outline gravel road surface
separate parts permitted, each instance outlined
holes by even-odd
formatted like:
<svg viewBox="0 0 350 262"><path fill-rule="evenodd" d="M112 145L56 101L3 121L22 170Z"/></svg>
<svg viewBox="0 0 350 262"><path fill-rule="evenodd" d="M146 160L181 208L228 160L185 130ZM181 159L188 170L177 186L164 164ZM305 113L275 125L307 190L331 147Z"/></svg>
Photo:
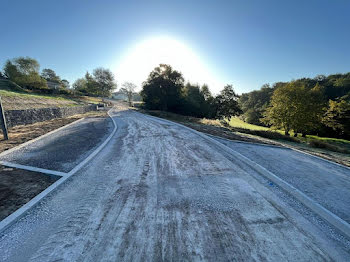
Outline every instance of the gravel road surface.
<svg viewBox="0 0 350 262"><path fill-rule="evenodd" d="M295 187L347 222L350 223L350 169L303 153L286 148L282 148L271 146L264 146L256 144L251 144L236 142L218 138L214 138L217 140L259 164Z"/></svg>
<svg viewBox="0 0 350 262"><path fill-rule="evenodd" d="M52 134L29 145L0 158L0 160L14 163L24 165L64 172L68 172L84 159L97 146L106 138L112 129L113 125L111 120L108 118L101 117L99 118L87 118L59 131Z"/></svg>
<svg viewBox="0 0 350 262"><path fill-rule="evenodd" d="M104 149L87 165L39 205L32 209L19 221L6 230L0 238L0 261L204 261L316 261L349 260L348 254L339 254L336 249L330 251L306 228L298 224L274 203L272 199L266 198L265 189L248 182L249 175L239 167L242 163L236 163L222 153L217 145L182 127L153 119L131 111L119 111L115 110L112 114L118 125L118 131Z"/></svg>

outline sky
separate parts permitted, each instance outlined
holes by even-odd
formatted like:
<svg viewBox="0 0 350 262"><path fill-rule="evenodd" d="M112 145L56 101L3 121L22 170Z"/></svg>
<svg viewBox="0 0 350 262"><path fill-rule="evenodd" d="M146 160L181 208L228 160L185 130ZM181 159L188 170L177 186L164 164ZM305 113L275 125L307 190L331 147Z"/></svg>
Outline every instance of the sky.
<svg viewBox="0 0 350 262"><path fill-rule="evenodd" d="M51 68L62 78L72 82L97 67L109 68L114 74L119 86L126 81L134 82L140 88L151 70L160 63L169 63L175 69L183 73L185 79L193 83L208 84L213 93L217 93L227 84L231 84L239 94L261 88L262 84L320 75L350 72L350 1L331 0L255 1L251 0L235 1L206 0L196 1L187 0L137 1L78 0L74 1L38 1L0 0L0 66L2 67L7 59L22 56L33 57L39 61L41 68Z"/></svg>

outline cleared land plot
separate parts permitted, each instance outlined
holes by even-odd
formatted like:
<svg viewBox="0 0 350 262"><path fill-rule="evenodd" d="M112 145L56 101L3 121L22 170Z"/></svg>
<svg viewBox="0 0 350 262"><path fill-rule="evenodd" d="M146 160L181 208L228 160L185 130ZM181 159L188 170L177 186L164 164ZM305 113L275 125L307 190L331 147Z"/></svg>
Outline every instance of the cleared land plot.
<svg viewBox="0 0 350 262"><path fill-rule="evenodd" d="M0 166L0 221L12 213L25 204L60 178L61 177L55 176L51 176L44 174L19 169Z"/></svg>

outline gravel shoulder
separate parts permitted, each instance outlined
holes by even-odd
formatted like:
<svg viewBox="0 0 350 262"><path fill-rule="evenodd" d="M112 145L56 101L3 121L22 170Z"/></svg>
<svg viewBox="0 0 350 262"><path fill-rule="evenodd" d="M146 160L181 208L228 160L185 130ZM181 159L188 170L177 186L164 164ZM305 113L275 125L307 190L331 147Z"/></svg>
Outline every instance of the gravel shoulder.
<svg viewBox="0 0 350 262"><path fill-rule="evenodd" d="M118 131L111 141L89 164L79 171L61 187L4 232L0 239L0 261L158 261L162 260L185 261L226 261L230 260L251 261L331 261L340 257L336 249L330 251L322 246L303 225L296 225L294 219L278 208L262 191L268 190L250 183L249 176L236 162L222 154L216 145L188 130L171 124L152 120L148 117L129 111L115 111L113 116L118 125ZM349 254L342 255L339 260L349 260Z"/></svg>

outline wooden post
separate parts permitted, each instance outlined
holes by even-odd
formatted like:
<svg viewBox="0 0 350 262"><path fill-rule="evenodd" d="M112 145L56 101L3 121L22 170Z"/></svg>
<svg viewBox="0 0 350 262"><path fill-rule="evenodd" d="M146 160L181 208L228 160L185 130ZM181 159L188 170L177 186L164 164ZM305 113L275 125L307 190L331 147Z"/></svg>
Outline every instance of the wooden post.
<svg viewBox="0 0 350 262"><path fill-rule="evenodd" d="M8 132L7 128L5 115L2 104L1 100L1 96L0 98L0 114L1 122L1 126L3 133L5 141L6 140L8 140Z"/></svg>

